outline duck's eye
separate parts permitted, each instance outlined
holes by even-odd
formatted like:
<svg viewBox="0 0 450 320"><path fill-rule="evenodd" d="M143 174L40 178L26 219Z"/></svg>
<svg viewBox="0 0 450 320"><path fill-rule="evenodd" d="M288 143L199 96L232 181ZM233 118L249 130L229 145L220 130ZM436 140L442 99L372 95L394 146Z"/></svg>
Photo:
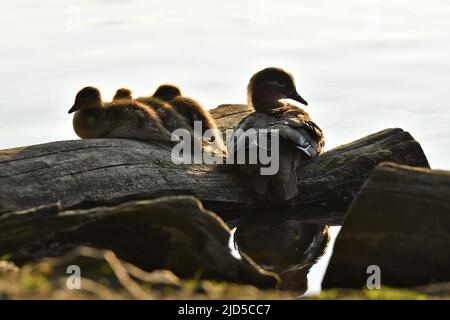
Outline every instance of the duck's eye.
<svg viewBox="0 0 450 320"><path fill-rule="evenodd" d="M277 85L281 86L285 86L286 82L282 80L278 80L277 83Z"/></svg>

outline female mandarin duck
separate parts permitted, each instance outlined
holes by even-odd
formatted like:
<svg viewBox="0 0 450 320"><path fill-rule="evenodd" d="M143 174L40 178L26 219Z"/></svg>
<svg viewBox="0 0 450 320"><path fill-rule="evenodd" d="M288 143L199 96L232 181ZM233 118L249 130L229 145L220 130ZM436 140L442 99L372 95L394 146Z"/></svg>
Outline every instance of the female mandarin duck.
<svg viewBox="0 0 450 320"><path fill-rule="evenodd" d="M191 98L182 95L181 91L177 86L170 84L164 84L159 86L153 95L154 98L165 101L171 105L178 113L184 117L190 126L194 129L194 122L198 121L201 125L202 135L204 135L207 130L210 130L212 136L212 142L222 153L226 153L226 148L224 144L221 132L217 127L216 123L208 111L204 109L199 102Z"/></svg>
<svg viewBox="0 0 450 320"><path fill-rule="evenodd" d="M73 120L74 130L79 137L84 139L89 138L123 138L145 140L171 141L171 133L163 126L161 121L156 112L147 106L135 101L123 99L107 103L103 103L99 89L92 87L84 87L76 96L75 103L69 111L69 114L75 112Z"/></svg>
<svg viewBox="0 0 450 320"><path fill-rule="evenodd" d="M321 153L324 147L324 137L322 131L304 110L280 99L292 99L307 106L307 102L298 94L292 75L283 69L270 67L262 70L252 76L248 85L248 102L255 112L251 113L241 120L237 127L240 131L235 131L228 146L229 153L236 153L238 149L242 147L246 149L250 147L243 137L242 133L250 129L260 130L276 129L280 138L279 151L279 171L273 175L262 175L258 165L254 166L244 165L239 167L242 171L252 176L252 183L255 190L258 194L272 193L277 199L288 200L294 197L297 193L297 181L296 170L302 162Z"/></svg>

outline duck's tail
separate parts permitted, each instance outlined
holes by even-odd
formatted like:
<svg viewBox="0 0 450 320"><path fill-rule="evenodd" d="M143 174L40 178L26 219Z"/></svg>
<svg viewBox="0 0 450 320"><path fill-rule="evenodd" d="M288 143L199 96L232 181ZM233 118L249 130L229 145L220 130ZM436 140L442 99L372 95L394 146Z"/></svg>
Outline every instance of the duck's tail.
<svg viewBox="0 0 450 320"><path fill-rule="evenodd" d="M297 195L298 191L297 184L297 178L296 169L302 159L302 155L288 142L284 140L281 140L278 160L279 164L278 172L272 176L270 183L270 187L274 195L277 199L288 200L292 198Z"/></svg>

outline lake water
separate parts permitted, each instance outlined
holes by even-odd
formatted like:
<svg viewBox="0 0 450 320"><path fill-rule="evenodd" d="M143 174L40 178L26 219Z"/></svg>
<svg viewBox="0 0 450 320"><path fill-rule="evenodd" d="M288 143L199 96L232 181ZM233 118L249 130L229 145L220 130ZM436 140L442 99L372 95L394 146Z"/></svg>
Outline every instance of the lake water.
<svg viewBox="0 0 450 320"><path fill-rule="evenodd" d="M107 101L118 87L126 86L134 90L135 95L150 94L161 82L171 82L179 85L185 94L196 98L210 109L222 103L241 103L246 101L246 87L249 77L261 68L275 66L286 68L295 76L299 91L310 103L307 109L326 134L327 149L389 127L400 127L410 132L421 144L433 168L450 169L450 114L449 110L450 80L450 2L445 0L417 1L398 0L336 1L329 0L307 1L290 0L284 1L220 1L214 0L192 1L97 0L43 1L20 0L1 2L0 36L2 40L0 66L0 82L3 94L0 104L0 148L76 138L68 111L78 90L87 85L94 85L100 88Z"/></svg>

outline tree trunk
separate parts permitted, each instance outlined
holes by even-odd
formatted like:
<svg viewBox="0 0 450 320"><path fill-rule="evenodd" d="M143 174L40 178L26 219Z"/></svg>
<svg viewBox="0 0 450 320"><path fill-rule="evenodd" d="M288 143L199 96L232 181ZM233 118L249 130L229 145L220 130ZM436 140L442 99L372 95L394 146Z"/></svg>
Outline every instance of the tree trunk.
<svg viewBox="0 0 450 320"><path fill-rule="evenodd" d="M298 173L299 194L289 205L282 208L277 203L262 203L253 192L248 178L238 173L232 165L176 165L171 160L171 147L162 144L120 139L97 139L62 141L12 149L0 150L0 214L58 202L65 208L86 208L101 205L117 204L129 200L151 199L164 195L193 195L201 200L207 209L214 211L227 220L252 212L273 207L295 215L307 216L308 212L323 213L327 216L338 213L330 223L337 224L363 183L377 164L386 160L412 166L429 167L427 160L418 142L408 133L400 129L388 129L331 150L305 163ZM221 129L231 128L250 111L246 105L223 105L211 111Z"/></svg>
<svg viewBox="0 0 450 320"><path fill-rule="evenodd" d="M323 284L323 288L339 287L354 288L364 287L368 279L375 271L366 272L371 264L379 267L381 284L398 287L408 287L437 282L450 281L450 203L450 172L415 168L387 163L377 167L350 208L334 247L333 254Z"/></svg>

